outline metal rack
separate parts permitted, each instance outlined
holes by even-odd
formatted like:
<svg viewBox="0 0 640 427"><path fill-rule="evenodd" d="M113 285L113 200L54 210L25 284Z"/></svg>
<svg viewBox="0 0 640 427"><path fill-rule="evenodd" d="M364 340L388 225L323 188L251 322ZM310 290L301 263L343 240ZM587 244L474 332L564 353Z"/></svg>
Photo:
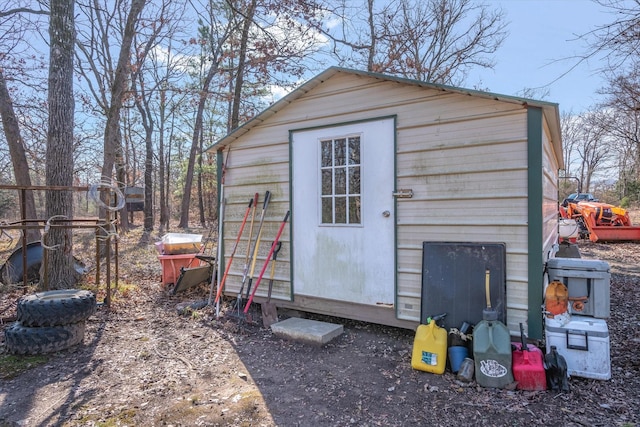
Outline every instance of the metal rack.
<svg viewBox="0 0 640 427"><path fill-rule="evenodd" d="M48 289L46 269L47 265L46 261L47 251L52 249L46 245L46 236L48 231L53 228L84 229L94 229L96 241L96 274L95 283L98 287L101 279L100 257L101 246L105 248L104 253L106 269L105 276L105 285L106 295L104 301L105 307L110 307L111 299L111 274L112 260L114 265L114 281L117 288L119 271L118 260L118 241L117 236L118 208L113 210L114 206L106 206L104 218L75 218L69 219L57 216L47 219L26 219L26 191L64 191L87 192L98 188L102 192L110 190L107 185L93 186L26 186L0 185L0 190L14 190L20 193L21 208L20 206L21 219L17 221L1 221L0 226L0 231L13 230L21 230L23 274L23 283L27 284L27 230L32 229L44 230L42 242L45 271L41 279L44 290ZM113 254L111 249L113 243Z"/></svg>

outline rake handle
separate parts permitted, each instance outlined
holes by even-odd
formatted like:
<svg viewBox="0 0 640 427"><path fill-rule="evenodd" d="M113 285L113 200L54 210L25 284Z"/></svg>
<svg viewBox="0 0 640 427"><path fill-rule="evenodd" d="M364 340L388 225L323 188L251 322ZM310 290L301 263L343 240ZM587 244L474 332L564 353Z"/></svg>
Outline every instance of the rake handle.
<svg viewBox="0 0 640 427"><path fill-rule="evenodd" d="M265 271L268 266L271 257L276 247L279 242L279 239L290 215L290 211L287 212L281 224L275 239L267 256L266 261L260 273L257 281L250 296L244 309L244 313L247 313L252 302L255 294L263 277Z"/></svg>
<svg viewBox="0 0 640 427"><path fill-rule="evenodd" d="M248 216L253 205L254 199L250 199L249 203L247 208L237 237L233 248L231 253L229 262L226 268L222 279L219 284L215 300L217 304L221 296L223 287L229 272L236 251L242 236L242 234L246 224ZM218 239L220 246L221 235Z"/></svg>

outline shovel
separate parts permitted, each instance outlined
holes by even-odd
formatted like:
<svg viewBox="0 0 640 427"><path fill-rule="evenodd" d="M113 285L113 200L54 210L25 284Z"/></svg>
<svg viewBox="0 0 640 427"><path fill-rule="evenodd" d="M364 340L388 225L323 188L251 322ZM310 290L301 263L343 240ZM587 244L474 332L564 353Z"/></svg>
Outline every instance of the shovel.
<svg viewBox="0 0 640 427"><path fill-rule="evenodd" d="M275 267L277 255L283 243L279 242L274 250L273 254L271 267L270 278L268 285L268 293L267 300L261 304L263 325L266 329L278 321L277 308L274 303L271 302L271 297L274 279L275 271Z"/></svg>

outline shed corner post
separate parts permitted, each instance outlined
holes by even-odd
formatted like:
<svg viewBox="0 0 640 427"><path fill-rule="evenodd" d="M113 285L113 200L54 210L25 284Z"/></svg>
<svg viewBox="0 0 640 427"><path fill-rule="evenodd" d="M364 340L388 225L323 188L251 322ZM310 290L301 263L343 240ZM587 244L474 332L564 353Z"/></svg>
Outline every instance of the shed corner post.
<svg viewBox="0 0 640 427"><path fill-rule="evenodd" d="M220 147L216 152L216 162L217 198L218 226L218 271L220 271L224 256L224 241L223 237L224 223L223 213L224 193L224 176L226 172L225 170L224 153L224 147ZM226 156L230 156L228 152Z"/></svg>
<svg viewBox="0 0 640 427"><path fill-rule="evenodd" d="M216 164L217 196L217 200L218 208L220 207L221 199L221 190L223 182L225 164L224 166L224 148L219 148L216 152Z"/></svg>
<svg viewBox="0 0 640 427"><path fill-rule="evenodd" d="M543 114L541 108L528 106L527 111L527 142L528 170L527 174L528 182L528 306L528 333L530 338L537 339L543 339L543 329L541 308L543 301L543 269L540 265L543 261L543 243L542 239L543 227L543 190L541 185L543 178Z"/></svg>

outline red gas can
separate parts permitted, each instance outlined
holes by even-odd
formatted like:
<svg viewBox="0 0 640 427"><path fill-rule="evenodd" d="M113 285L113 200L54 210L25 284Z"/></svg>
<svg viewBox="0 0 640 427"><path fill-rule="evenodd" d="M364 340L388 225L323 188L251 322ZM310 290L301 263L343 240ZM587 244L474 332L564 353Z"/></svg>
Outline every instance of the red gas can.
<svg viewBox="0 0 640 427"><path fill-rule="evenodd" d="M538 391L547 390L546 375L543 362L544 356L542 350L532 344L526 344L526 340L523 329L522 324L520 324L521 329L522 343L512 343L512 367L514 379L517 383L517 389L521 390Z"/></svg>

